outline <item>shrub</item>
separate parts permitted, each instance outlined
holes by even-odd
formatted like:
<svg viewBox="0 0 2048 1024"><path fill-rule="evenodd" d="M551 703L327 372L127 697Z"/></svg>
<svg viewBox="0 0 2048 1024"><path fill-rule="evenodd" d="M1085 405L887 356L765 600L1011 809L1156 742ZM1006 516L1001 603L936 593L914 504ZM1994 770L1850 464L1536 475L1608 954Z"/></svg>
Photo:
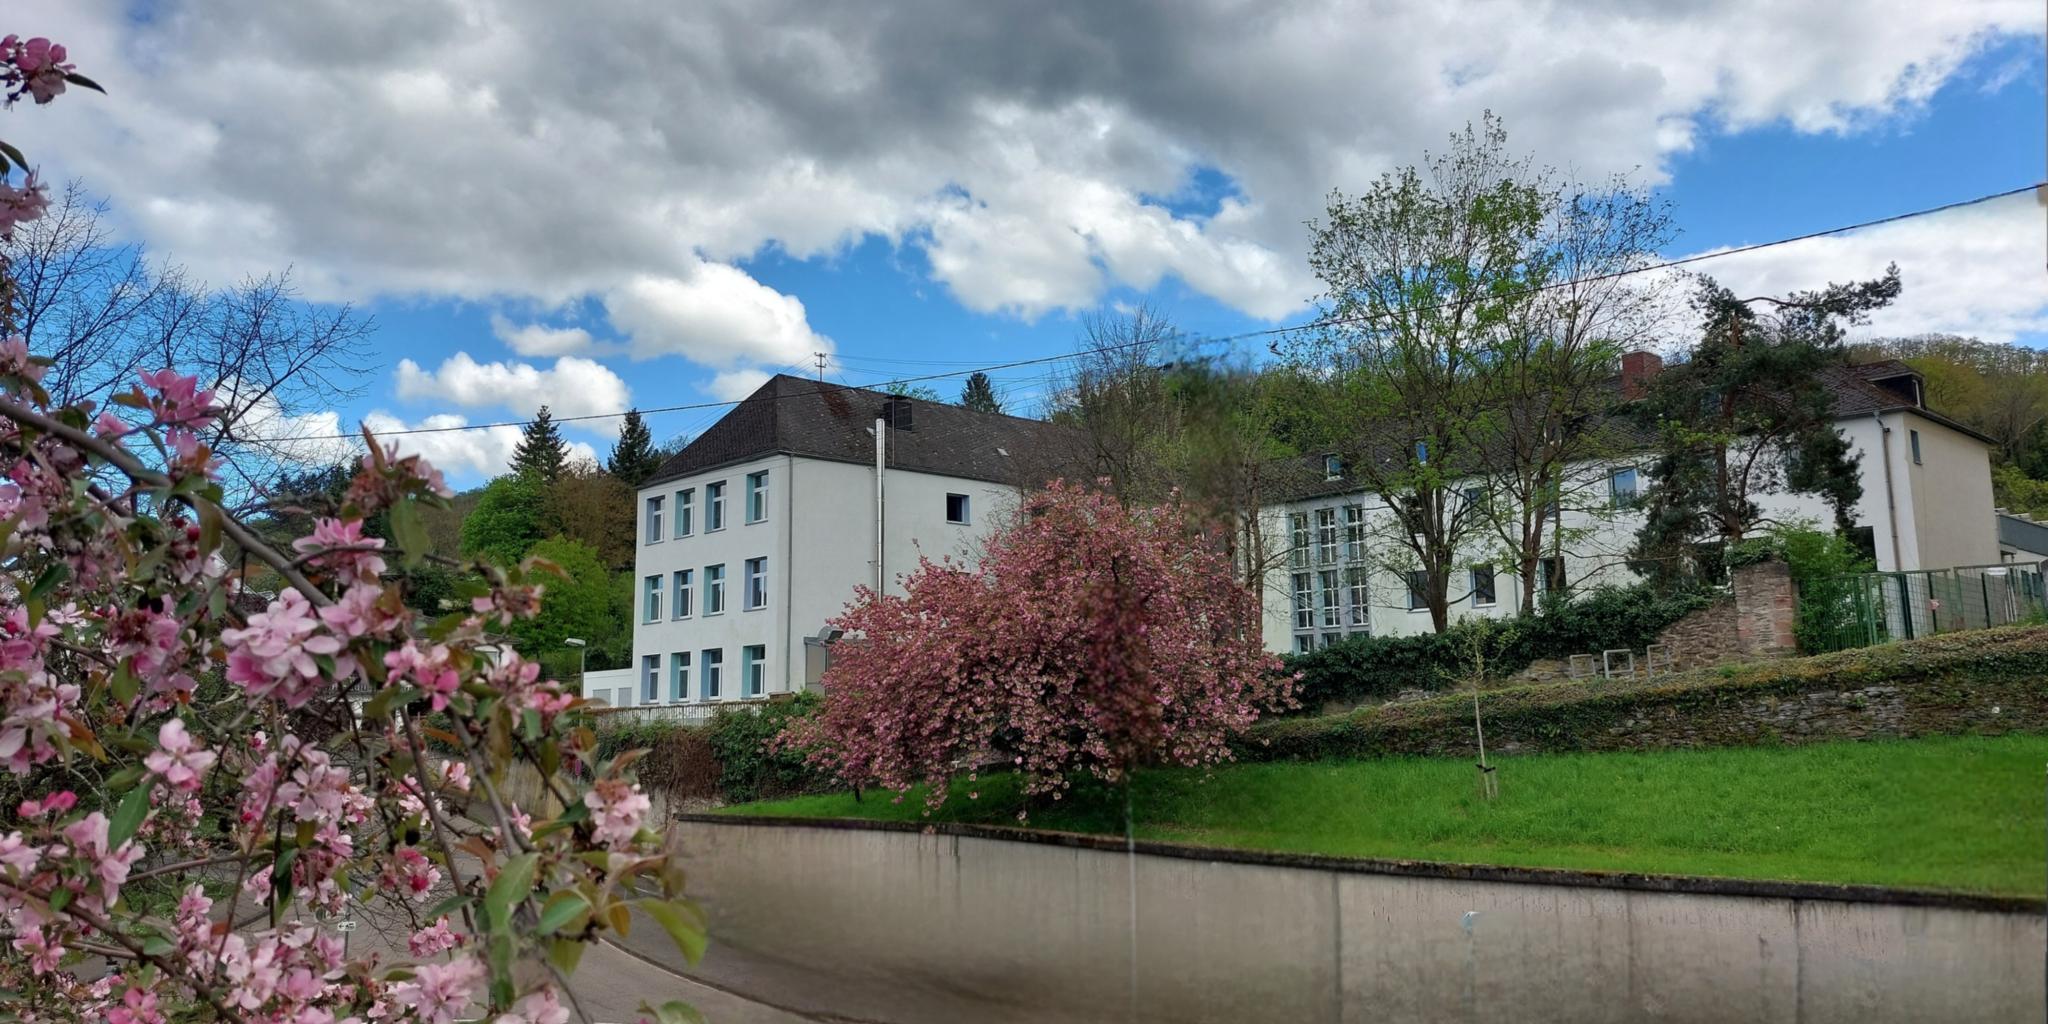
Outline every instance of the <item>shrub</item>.
<svg viewBox="0 0 2048 1024"><path fill-rule="evenodd" d="M798 693L792 700L769 703L758 708L735 707L719 709L706 731L709 749L718 766L718 787L726 801L736 803L822 791L832 787L832 777L806 763L806 752L786 745L770 744L790 723L813 716L823 701L816 693Z"/></svg>
<svg viewBox="0 0 2048 1024"><path fill-rule="evenodd" d="M1899 735L2048 728L2048 627L2002 627L1796 659L1719 667L1653 680L1609 680L1517 686L1483 693L1481 700L1489 749L1558 750L1636 749L1659 746L1754 745L1780 738L1773 720L1753 714L1758 703L1805 695L1878 687L1895 687L1900 705L1882 728L1865 727L1856 735L1888 733ZM1475 748L1470 695L1448 695L1420 701L1360 709L1346 714L1260 723L1239 746L1239 756L1248 760L1306 760L1470 753ZM1819 730L1797 734L1802 739L1841 738ZM1670 725L1660 738L1657 723Z"/></svg>
<svg viewBox="0 0 2048 1024"><path fill-rule="evenodd" d="M1406 689L1445 689L1471 675L1475 648L1484 653L1490 677L1517 672L1535 660L1624 646L1637 649L1654 642L1659 633L1712 599L1703 591L1662 592L1647 583L1632 586L1597 588L1575 600L1550 602L1537 614L1502 620L1475 618L1463 620L1442 633L1397 637L1357 637L1317 651L1287 656L1284 670L1302 673L1300 699L1311 714L1331 702L1390 697Z"/></svg>
<svg viewBox="0 0 2048 1024"><path fill-rule="evenodd" d="M1771 536L1799 589L1794 633L1800 650L1813 654L1843 647L1848 639L1859 645L1865 641L1854 574L1874 571L1874 563L1860 554L1840 533L1815 529L1809 524L1792 524L1772 529Z"/></svg>

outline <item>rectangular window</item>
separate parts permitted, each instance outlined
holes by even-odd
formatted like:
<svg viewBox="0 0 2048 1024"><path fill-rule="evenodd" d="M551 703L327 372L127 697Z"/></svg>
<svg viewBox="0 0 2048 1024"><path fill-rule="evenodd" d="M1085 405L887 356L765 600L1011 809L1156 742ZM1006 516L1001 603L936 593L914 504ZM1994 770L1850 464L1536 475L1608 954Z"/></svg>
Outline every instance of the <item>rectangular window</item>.
<svg viewBox="0 0 2048 1024"><path fill-rule="evenodd" d="M645 501L645 543L651 544L663 540L663 498L659 496L650 496Z"/></svg>
<svg viewBox="0 0 2048 1024"><path fill-rule="evenodd" d="M970 522L970 500L969 495L948 493L945 500L946 522L956 524L966 524Z"/></svg>
<svg viewBox="0 0 2048 1024"><path fill-rule="evenodd" d="M1340 605L1341 593L1339 585L1339 573L1335 570L1324 570L1319 573L1321 620L1320 624L1324 627L1335 627L1340 625L1341 617Z"/></svg>
<svg viewBox="0 0 2048 1024"><path fill-rule="evenodd" d="M1538 587L1542 592L1564 594L1568 589L1564 561L1561 556L1553 556L1538 560Z"/></svg>
<svg viewBox="0 0 2048 1024"><path fill-rule="evenodd" d="M1313 579L1309 573L1295 573L1292 578L1294 623L1297 630L1305 630L1313 628Z"/></svg>
<svg viewBox="0 0 2048 1024"><path fill-rule="evenodd" d="M1365 559L1365 532L1363 520L1363 505L1353 504L1344 507L1345 558L1347 562L1358 563Z"/></svg>
<svg viewBox="0 0 2048 1024"><path fill-rule="evenodd" d="M1335 453L1329 453L1324 456L1324 472L1326 481L1333 481L1341 479L1343 475L1343 463L1339 455Z"/></svg>
<svg viewBox="0 0 2048 1024"><path fill-rule="evenodd" d="M693 510L694 488L675 491L676 500L674 536L680 538L689 536L693 531Z"/></svg>
<svg viewBox="0 0 2048 1024"><path fill-rule="evenodd" d="M680 702L688 699L688 681L691 657L689 652L675 652L671 654L670 669L670 700Z"/></svg>
<svg viewBox="0 0 2048 1024"><path fill-rule="evenodd" d="M1428 583L1426 571L1417 570L1406 573L1409 611L1424 610L1427 606L1427 591Z"/></svg>
<svg viewBox="0 0 2048 1024"><path fill-rule="evenodd" d="M745 563L744 596L744 607L749 610L765 608L768 599L767 574L766 566L767 560L765 556L749 559Z"/></svg>
<svg viewBox="0 0 2048 1024"><path fill-rule="evenodd" d="M1315 647L1315 634L1304 633L1296 635L1294 645L1294 654L1304 654L1313 651Z"/></svg>
<svg viewBox="0 0 2048 1024"><path fill-rule="evenodd" d="M748 474L746 478L746 523L760 523L767 518L768 474L766 470Z"/></svg>
<svg viewBox="0 0 2048 1024"><path fill-rule="evenodd" d="M1483 493L1480 487L1467 487L1460 492L1460 500L1459 513L1463 514L1467 512L1476 511L1482 508Z"/></svg>
<svg viewBox="0 0 2048 1024"><path fill-rule="evenodd" d="M1348 601L1348 621L1350 626L1359 627L1369 626L1369 601L1368 574L1366 568L1354 566L1346 570L1346 585Z"/></svg>
<svg viewBox="0 0 2048 1024"><path fill-rule="evenodd" d="M1491 606L1497 603L1495 568L1490 565L1474 566L1469 572L1473 606Z"/></svg>
<svg viewBox="0 0 2048 1024"><path fill-rule="evenodd" d="M655 703L658 699L658 688L660 669L660 657L656 655L646 655L643 660L641 703Z"/></svg>
<svg viewBox="0 0 2048 1024"><path fill-rule="evenodd" d="M707 700L715 700L719 698L722 678L723 649L706 649L701 652L699 667L702 689L702 699Z"/></svg>
<svg viewBox="0 0 2048 1024"><path fill-rule="evenodd" d="M1418 439L1415 443L1414 448L1416 463L1426 465L1428 462L1429 454L1428 443L1426 440Z"/></svg>
<svg viewBox="0 0 2048 1024"><path fill-rule="evenodd" d="M725 564L705 566L704 573L705 592L704 599L704 614L708 616L722 613L725 605Z"/></svg>
<svg viewBox="0 0 2048 1024"><path fill-rule="evenodd" d="M1916 430L1909 430L1909 436L1912 459L1915 465L1923 464L1920 433Z"/></svg>
<svg viewBox="0 0 2048 1024"><path fill-rule="evenodd" d="M1290 557L1291 565L1296 568L1306 567L1309 562L1310 536L1308 514L1297 512L1290 515L1291 540Z"/></svg>
<svg viewBox="0 0 2048 1024"><path fill-rule="evenodd" d="M725 481L721 481L705 485L706 506L705 511L705 532L721 531L725 525Z"/></svg>
<svg viewBox="0 0 2048 1024"><path fill-rule="evenodd" d="M661 603L663 578L659 575L645 577L644 604L644 621L652 623L659 620L661 615Z"/></svg>
<svg viewBox="0 0 2048 1024"><path fill-rule="evenodd" d="M750 645L742 648L742 682L745 697L759 697L765 692L765 645Z"/></svg>
<svg viewBox="0 0 2048 1024"><path fill-rule="evenodd" d="M1626 468L1615 471L1609 478L1610 508L1631 508L1637 501L1639 489L1639 479L1637 470L1633 468Z"/></svg>
<svg viewBox="0 0 2048 1024"><path fill-rule="evenodd" d="M676 619L688 618L692 612L693 570L678 570L673 574L672 597L672 616Z"/></svg>
<svg viewBox="0 0 2048 1024"><path fill-rule="evenodd" d="M630 707L634 705L632 687L629 685L612 691L615 695L612 707Z"/></svg>
<svg viewBox="0 0 2048 1024"><path fill-rule="evenodd" d="M1336 562L1338 557L1337 511L1333 508L1316 509L1316 534L1319 562L1323 564L1331 564Z"/></svg>

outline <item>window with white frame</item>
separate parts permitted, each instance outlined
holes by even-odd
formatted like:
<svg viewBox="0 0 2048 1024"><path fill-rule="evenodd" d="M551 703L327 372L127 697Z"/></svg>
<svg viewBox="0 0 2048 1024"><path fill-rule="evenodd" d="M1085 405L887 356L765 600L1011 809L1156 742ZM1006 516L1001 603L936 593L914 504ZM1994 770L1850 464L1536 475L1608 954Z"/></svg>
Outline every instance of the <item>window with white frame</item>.
<svg viewBox="0 0 2048 1024"><path fill-rule="evenodd" d="M1355 627L1369 627L1369 601L1368 570L1361 566L1354 566L1345 570L1348 613L1348 625Z"/></svg>
<svg viewBox="0 0 2048 1024"><path fill-rule="evenodd" d="M1323 627L1338 627L1341 621L1339 571L1332 569L1319 571L1320 605L1321 610L1320 623Z"/></svg>
<svg viewBox="0 0 2048 1024"><path fill-rule="evenodd" d="M675 512L674 537L679 538L690 536L693 531L693 509L695 488L686 488L675 492Z"/></svg>
<svg viewBox="0 0 2048 1024"><path fill-rule="evenodd" d="M1481 488L1474 486L1465 488L1460 492L1458 513L1462 515L1483 511L1484 494Z"/></svg>
<svg viewBox="0 0 2048 1024"><path fill-rule="evenodd" d="M1406 574L1408 605L1410 611L1425 610L1427 606L1428 576L1425 570L1413 570Z"/></svg>
<svg viewBox="0 0 2048 1024"><path fill-rule="evenodd" d="M1294 647L1294 653L1299 654L1308 653L1314 650L1316 639L1313 633L1302 633L1295 636Z"/></svg>
<svg viewBox="0 0 2048 1024"><path fill-rule="evenodd" d="M725 605L725 586L726 568L724 564L705 566L704 573L704 614L708 616L722 613Z"/></svg>
<svg viewBox="0 0 2048 1024"><path fill-rule="evenodd" d="M1344 469L1341 457L1335 453L1324 454L1323 460L1325 477L1325 481L1334 481L1342 478Z"/></svg>
<svg viewBox="0 0 2048 1024"><path fill-rule="evenodd" d="M722 679L723 650L719 649L704 649L700 654L699 671L702 689L702 699L707 700L719 699Z"/></svg>
<svg viewBox="0 0 2048 1024"><path fill-rule="evenodd" d="M645 622L655 622L660 620L663 577L659 575L645 577L643 617Z"/></svg>
<svg viewBox="0 0 2048 1024"><path fill-rule="evenodd" d="M691 656L689 652L684 651L671 653L670 670L670 700L677 702L688 700L688 686Z"/></svg>
<svg viewBox="0 0 2048 1024"><path fill-rule="evenodd" d="M746 493L746 522L751 524L765 521L767 517L768 489L768 471L764 470L748 474L745 479Z"/></svg>
<svg viewBox="0 0 2048 1024"><path fill-rule="evenodd" d="M1290 554L1291 565L1297 569L1309 565L1310 536L1308 514L1301 512L1290 514L1291 541Z"/></svg>
<svg viewBox="0 0 2048 1024"><path fill-rule="evenodd" d="M1313 578L1308 572L1294 573L1292 579L1294 625L1297 630L1313 629Z"/></svg>
<svg viewBox="0 0 2048 1024"><path fill-rule="evenodd" d="M745 574L743 596L745 609L750 610L765 608L768 600L767 573L767 558L763 556L746 560L744 570Z"/></svg>
<svg viewBox="0 0 2048 1024"><path fill-rule="evenodd" d="M1564 560L1560 555L1539 559L1537 585L1539 591L1546 592L1565 593L1568 589Z"/></svg>
<svg viewBox="0 0 2048 1024"><path fill-rule="evenodd" d="M657 495L645 498L645 526L644 537L645 543L651 544L663 540L663 498Z"/></svg>
<svg viewBox="0 0 2048 1024"><path fill-rule="evenodd" d="M1915 465L1923 464L1920 432L1916 430L1909 430L1909 437L1912 460Z"/></svg>
<svg viewBox="0 0 2048 1024"><path fill-rule="evenodd" d="M1338 548L1337 511L1333 508L1320 508L1315 511L1317 552L1318 562L1322 564L1334 564L1337 560Z"/></svg>
<svg viewBox="0 0 2048 1024"><path fill-rule="evenodd" d="M656 655L647 655L642 658L642 682L641 703L653 703L659 700L658 689L660 670L660 657Z"/></svg>
<svg viewBox="0 0 2048 1024"><path fill-rule="evenodd" d="M1636 503L1639 493L1639 478L1637 470L1631 466L1614 471L1609 478L1609 501L1612 508L1630 508Z"/></svg>
<svg viewBox="0 0 2048 1024"><path fill-rule="evenodd" d="M966 524L970 522L970 496L965 494L947 493L945 501L946 522L954 524Z"/></svg>
<svg viewBox="0 0 2048 1024"><path fill-rule="evenodd" d="M1345 561L1355 563L1362 562L1365 557L1365 544L1364 507L1360 503L1344 506Z"/></svg>
<svg viewBox="0 0 2048 1024"><path fill-rule="evenodd" d="M725 481L719 481L705 485L705 531L710 532L721 530L725 527Z"/></svg>
<svg viewBox="0 0 2048 1024"><path fill-rule="evenodd" d="M1474 606L1491 606L1497 603L1495 568L1491 565L1481 565L1470 568L1470 589Z"/></svg>
<svg viewBox="0 0 2048 1024"><path fill-rule="evenodd" d="M682 619L690 617L692 613L694 575L692 569L677 570L672 577L671 613L673 618Z"/></svg>
<svg viewBox="0 0 2048 1024"><path fill-rule="evenodd" d="M763 695L765 688L765 645L750 645L742 648L742 676L743 696L756 697Z"/></svg>

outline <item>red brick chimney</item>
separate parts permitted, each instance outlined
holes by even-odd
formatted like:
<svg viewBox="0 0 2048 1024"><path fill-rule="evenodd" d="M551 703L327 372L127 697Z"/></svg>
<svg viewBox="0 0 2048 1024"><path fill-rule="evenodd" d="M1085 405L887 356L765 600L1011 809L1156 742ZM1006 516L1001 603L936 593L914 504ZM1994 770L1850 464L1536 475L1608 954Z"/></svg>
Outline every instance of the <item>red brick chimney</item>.
<svg viewBox="0 0 2048 1024"><path fill-rule="evenodd" d="M1622 395L1625 400L1634 400L1643 397L1650 383L1663 370L1663 360L1659 355L1646 351L1634 351L1622 355L1620 378Z"/></svg>

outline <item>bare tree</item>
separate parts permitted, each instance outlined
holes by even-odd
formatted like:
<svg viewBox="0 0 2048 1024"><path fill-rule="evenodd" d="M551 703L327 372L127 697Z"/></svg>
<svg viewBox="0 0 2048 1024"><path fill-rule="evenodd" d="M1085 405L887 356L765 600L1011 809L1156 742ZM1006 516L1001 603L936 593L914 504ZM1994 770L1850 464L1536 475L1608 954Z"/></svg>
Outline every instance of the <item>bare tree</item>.
<svg viewBox="0 0 2048 1024"><path fill-rule="evenodd" d="M1180 335L1170 322L1150 306L1140 305L1125 313L1093 313L1083 320L1083 341L1088 351L1077 359L1051 397L1049 419L1081 430L1087 436L1098 475L1107 477L1119 499L1159 498L1172 483L1163 464L1163 451L1176 431L1167 397L1166 370Z"/></svg>
<svg viewBox="0 0 2048 1024"><path fill-rule="evenodd" d="M344 432L338 420L308 419L307 415L334 408L361 394L360 380L368 371L366 341L375 325L350 307L311 304L298 298L288 269L216 290L192 281L174 264L152 264L141 246L119 242L106 222L107 209L74 181L43 218L20 227L0 253L18 283L8 315L33 352L54 360L44 382L58 402L105 401L134 382L138 372L171 366L199 374L223 410L206 439L222 463L228 489L247 500L285 470L334 461L345 454L345 445L320 437Z"/></svg>

